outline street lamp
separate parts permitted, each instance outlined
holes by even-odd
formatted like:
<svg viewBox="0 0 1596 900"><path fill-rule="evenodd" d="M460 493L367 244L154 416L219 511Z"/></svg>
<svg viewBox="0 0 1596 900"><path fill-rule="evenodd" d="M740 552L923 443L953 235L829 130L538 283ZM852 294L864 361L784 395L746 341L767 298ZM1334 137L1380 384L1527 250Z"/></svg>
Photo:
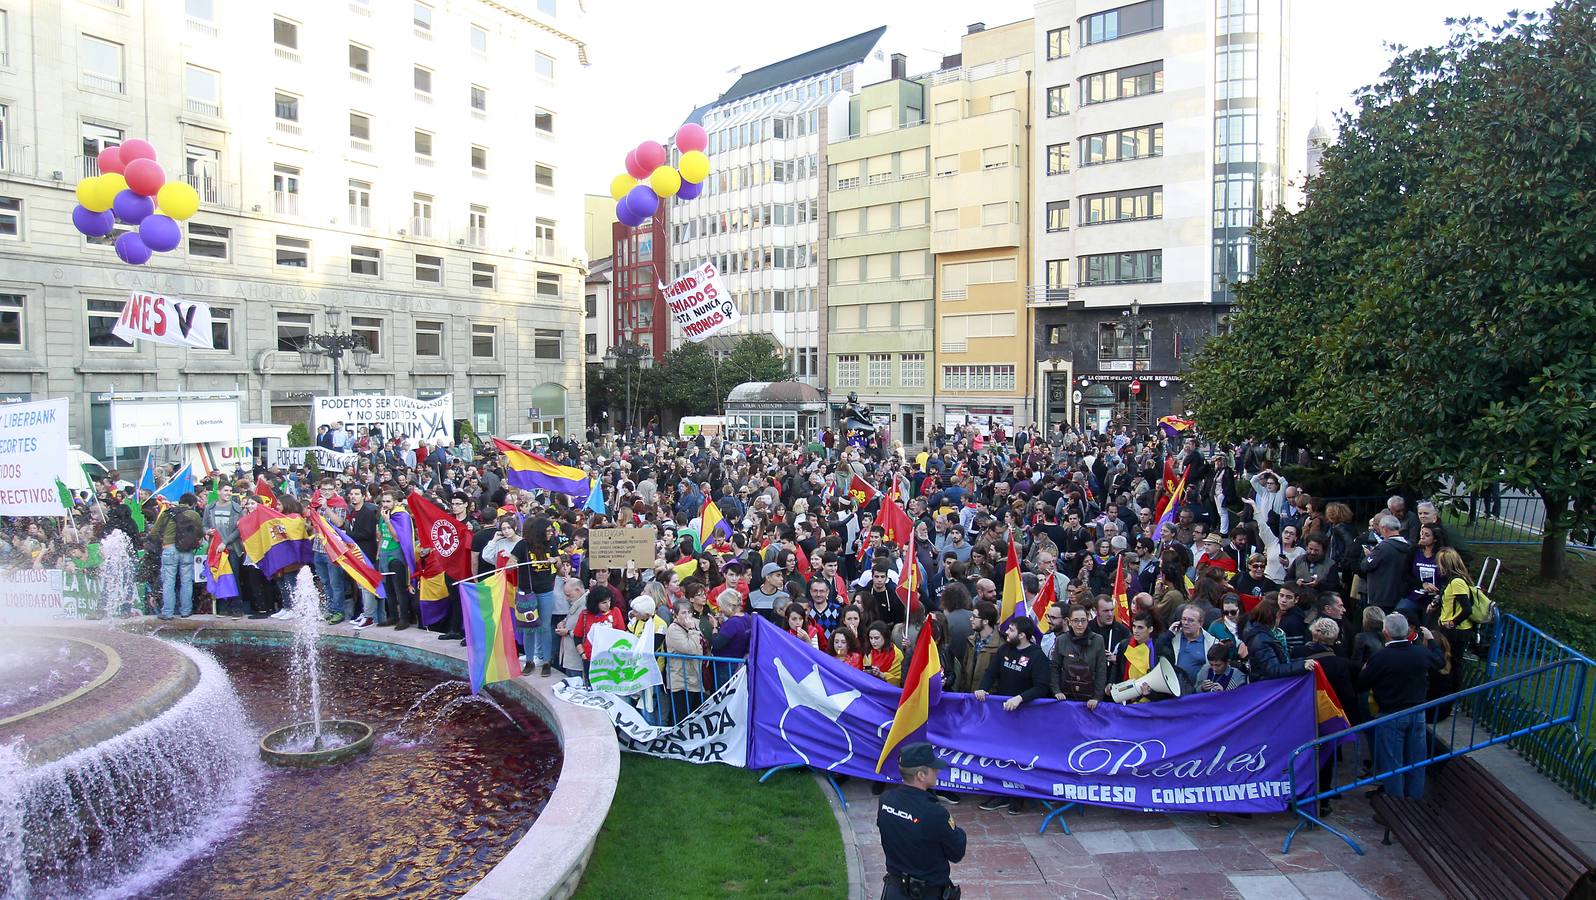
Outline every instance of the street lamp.
<svg viewBox="0 0 1596 900"><path fill-rule="evenodd" d="M335 397L339 395L340 363L347 350L357 368L364 370L370 365L371 351L363 337L347 332L340 331L335 324L328 333L306 335L299 351L303 369L308 372L316 369L322 356L332 361L332 392Z"/></svg>
<svg viewBox="0 0 1596 900"><path fill-rule="evenodd" d="M1145 326L1145 319L1141 316L1139 299L1133 299L1130 304L1129 309L1121 312L1131 333L1132 355L1132 371L1139 369L1141 340Z"/></svg>

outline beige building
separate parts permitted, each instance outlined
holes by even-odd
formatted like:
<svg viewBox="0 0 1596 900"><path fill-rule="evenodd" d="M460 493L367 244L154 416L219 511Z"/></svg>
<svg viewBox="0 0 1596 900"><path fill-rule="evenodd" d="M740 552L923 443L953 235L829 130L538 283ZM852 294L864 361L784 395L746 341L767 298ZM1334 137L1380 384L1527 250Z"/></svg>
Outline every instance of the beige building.
<svg viewBox="0 0 1596 900"><path fill-rule="evenodd" d="M1029 269L1029 140L1033 22L1028 20L989 29L978 23L963 37L959 64L927 76L931 118L930 240L936 275L936 343L933 424L1009 427L1030 420L1031 330L1028 315L1025 274Z"/></svg>
<svg viewBox="0 0 1596 900"><path fill-rule="evenodd" d="M584 241L586 256L589 266L594 262L611 256L613 248L613 226L617 220L615 214L615 202L609 195L593 194L585 194L584 199Z"/></svg>
<svg viewBox="0 0 1596 900"><path fill-rule="evenodd" d="M836 124L828 148L828 340L830 403L836 410L851 391L873 405L878 423L889 427L895 439L909 446L925 442L931 403L930 367L933 356L934 330L929 218L929 151L931 127L926 120L926 83L905 78L903 57L894 55L890 79L866 87L835 105L829 119Z"/></svg>

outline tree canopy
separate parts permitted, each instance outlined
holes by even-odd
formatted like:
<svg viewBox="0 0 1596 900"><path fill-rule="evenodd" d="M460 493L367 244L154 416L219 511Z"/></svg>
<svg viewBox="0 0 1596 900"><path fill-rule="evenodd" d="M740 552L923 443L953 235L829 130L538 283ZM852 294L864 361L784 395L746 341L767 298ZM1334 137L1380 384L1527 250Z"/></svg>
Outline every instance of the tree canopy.
<svg viewBox="0 0 1596 900"><path fill-rule="evenodd" d="M1596 489L1591 462L1596 450L1596 213L1589 194L1596 177L1596 9L1591 0L1562 0L1543 15L1521 13L1492 28L1477 19L1455 21L1447 45L1399 53L1379 82L1359 92L1356 115L1346 115L1299 212L1279 210L1256 233L1256 276L1237 287L1230 332L1210 339L1194 361L1190 380L1198 419L1206 431L1223 438L1280 437L1315 448L1345 467L1370 467L1401 483L1431 486L1449 478L1475 486L1495 482L1541 493L1547 512L1541 574L1561 573L1566 529L1590 520Z"/></svg>
<svg viewBox="0 0 1596 900"><path fill-rule="evenodd" d="M749 381L780 381L791 377L783 358L777 354L777 346L761 335L745 335L736 342L724 359L718 359L700 343L684 343L666 353L660 364L635 370L630 377L635 423L641 425L657 414L662 422L689 415L712 415L718 413L727 392L737 384ZM600 421L597 412L610 411L609 426L619 428L625 425L626 386L627 374L623 366L614 369L591 365L586 376L591 420Z"/></svg>

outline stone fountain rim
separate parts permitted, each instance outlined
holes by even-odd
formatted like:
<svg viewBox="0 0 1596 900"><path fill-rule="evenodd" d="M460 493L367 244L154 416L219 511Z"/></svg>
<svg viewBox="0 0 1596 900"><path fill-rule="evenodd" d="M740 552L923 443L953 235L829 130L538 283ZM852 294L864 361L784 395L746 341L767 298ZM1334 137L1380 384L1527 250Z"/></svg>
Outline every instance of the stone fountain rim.
<svg viewBox="0 0 1596 900"><path fill-rule="evenodd" d="M41 631L36 629L20 628L14 633L23 636L38 635L90 646L103 655L105 665L95 678L64 695L45 703L0 720L0 727L12 725L32 717L44 714L84 696L107 683L119 672L122 666L122 656L113 648L101 642L75 635L65 634L55 631Z"/></svg>
<svg viewBox="0 0 1596 900"><path fill-rule="evenodd" d="M289 724L270 731L259 740L260 757L267 763L286 768L319 768L337 764L369 751L375 743L375 733L369 724L358 720L333 718L322 720L322 729L342 732L346 735L359 734L355 740L341 746L322 750L294 751L278 749L268 746L268 741L281 734L314 725L313 721L305 721Z"/></svg>

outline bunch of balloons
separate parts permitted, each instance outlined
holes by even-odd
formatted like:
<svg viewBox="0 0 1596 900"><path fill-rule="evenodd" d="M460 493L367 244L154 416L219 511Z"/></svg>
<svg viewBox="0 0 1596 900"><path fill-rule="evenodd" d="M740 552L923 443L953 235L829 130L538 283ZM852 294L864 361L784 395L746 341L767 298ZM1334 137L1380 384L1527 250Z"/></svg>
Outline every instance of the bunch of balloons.
<svg viewBox="0 0 1596 900"><path fill-rule="evenodd" d="M77 205L72 212L72 221L77 230L89 237L101 237L111 234L116 223L135 227L115 240L115 251L122 261L131 265L143 265L157 252L170 252L181 243L181 231L177 223L192 216L199 207L199 196L192 186L182 181L168 182L152 145L143 140L131 139L119 146L102 149L97 158L100 175L84 178L76 186Z"/></svg>
<svg viewBox="0 0 1596 900"><path fill-rule="evenodd" d="M616 214L618 220L630 227L636 227L654 215L662 199L674 196L685 201L698 197L710 170L710 163L705 151L707 147L707 134L701 126L689 122L676 132L675 144L682 153L676 168L667 164L667 152L664 146L654 141L645 141L625 156L626 173L615 176L610 185L611 196L617 201Z"/></svg>

